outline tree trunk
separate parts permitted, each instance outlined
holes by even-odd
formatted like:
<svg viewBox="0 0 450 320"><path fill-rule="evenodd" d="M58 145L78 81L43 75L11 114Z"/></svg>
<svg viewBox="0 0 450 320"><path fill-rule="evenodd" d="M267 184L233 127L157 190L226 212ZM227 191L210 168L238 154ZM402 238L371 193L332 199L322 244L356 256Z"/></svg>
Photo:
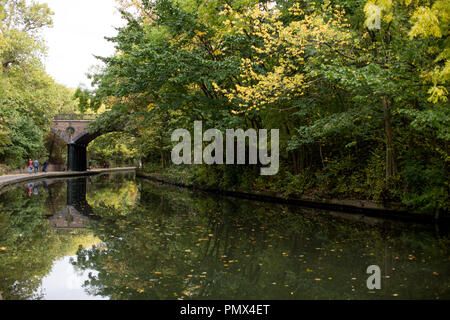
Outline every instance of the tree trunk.
<svg viewBox="0 0 450 320"><path fill-rule="evenodd" d="M164 170L166 166L165 165L165 161L164 157L163 150L164 149L160 148L160 152L161 166Z"/></svg>
<svg viewBox="0 0 450 320"><path fill-rule="evenodd" d="M304 173L305 165L304 156L306 152L304 146L302 146L298 153L298 157L299 161L298 167L300 168L300 172L303 173Z"/></svg>
<svg viewBox="0 0 450 320"><path fill-rule="evenodd" d="M322 147L321 142L319 142L319 148L321 160L323 169L325 169L325 164L323 156Z"/></svg>
<svg viewBox="0 0 450 320"><path fill-rule="evenodd" d="M391 123L391 113L389 107L389 103L387 99L383 96L382 102L383 106L385 123L386 143L386 181L388 181L397 174L397 163L393 135Z"/></svg>
<svg viewBox="0 0 450 320"><path fill-rule="evenodd" d="M294 170L294 175L295 175L299 174L298 161L297 162L296 152L294 151L291 152L292 157L292 161Z"/></svg>

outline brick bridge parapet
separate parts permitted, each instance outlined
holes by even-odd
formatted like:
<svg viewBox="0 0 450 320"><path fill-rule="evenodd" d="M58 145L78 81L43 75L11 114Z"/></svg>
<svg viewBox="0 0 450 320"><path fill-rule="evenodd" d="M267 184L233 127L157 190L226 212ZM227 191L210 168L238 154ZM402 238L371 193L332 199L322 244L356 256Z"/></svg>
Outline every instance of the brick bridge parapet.
<svg viewBox="0 0 450 320"><path fill-rule="evenodd" d="M77 143L80 138L88 134L86 130L87 126L95 119L96 115L82 115L75 114L71 115L59 115L55 116L54 121L51 127L51 132L52 132L60 137L68 144L72 144Z"/></svg>

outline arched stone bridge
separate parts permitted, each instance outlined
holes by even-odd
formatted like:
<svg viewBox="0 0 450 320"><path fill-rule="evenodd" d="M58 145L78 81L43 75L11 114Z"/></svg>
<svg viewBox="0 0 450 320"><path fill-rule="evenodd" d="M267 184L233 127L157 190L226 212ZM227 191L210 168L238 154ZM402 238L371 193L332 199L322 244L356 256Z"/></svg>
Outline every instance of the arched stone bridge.
<svg viewBox="0 0 450 320"><path fill-rule="evenodd" d="M51 129L52 132L62 138L68 144L68 156L67 165L68 171L87 171L87 147L89 143L99 136L106 132L101 132L89 133L87 130L88 125L94 120L96 119L97 115L69 114L62 114L55 116Z"/></svg>

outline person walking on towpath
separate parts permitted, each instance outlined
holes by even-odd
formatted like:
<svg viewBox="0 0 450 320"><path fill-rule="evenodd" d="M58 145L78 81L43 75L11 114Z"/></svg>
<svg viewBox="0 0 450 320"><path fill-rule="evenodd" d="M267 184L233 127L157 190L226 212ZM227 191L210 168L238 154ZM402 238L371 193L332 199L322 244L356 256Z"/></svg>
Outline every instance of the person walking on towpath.
<svg viewBox="0 0 450 320"><path fill-rule="evenodd" d="M37 160L35 160L33 164L34 168L34 173L37 174L39 169L39 161Z"/></svg>
<svg viewBox="0 0 450 320"><path fill-rule="evenodd" d="M49 162L50 161L46 160L43 165L43 172L47 173L49 164Z"/></svg>
<svg viewBox="0 0 450 320"><path fill-rule="evenodd" d="M33 168L33 163L31 159L29 159L28 164L28 170L29 174L32 174Z"/></svg>

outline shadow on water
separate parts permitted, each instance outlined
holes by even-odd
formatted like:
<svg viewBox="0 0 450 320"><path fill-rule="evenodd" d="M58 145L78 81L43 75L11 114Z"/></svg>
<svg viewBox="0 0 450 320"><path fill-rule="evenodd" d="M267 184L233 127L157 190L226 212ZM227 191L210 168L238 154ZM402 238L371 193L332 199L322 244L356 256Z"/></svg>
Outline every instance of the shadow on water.
<svg viewBox="0 0 450 320"><path fill-rule="evenodd" d="M4 299L51 299L57 297L88 299L375 299L449 299L449 237L443 228L437 234L433 226L415 225L356 215L221 197L135 179L132 174L114 174L87 178L49 180L36 185L20 187L0 195L0 293ZM371 265L379 265L382 273L382 290L368 290L366 268ZM68 277L75 279L73 284L60 280Z"/></svg>

